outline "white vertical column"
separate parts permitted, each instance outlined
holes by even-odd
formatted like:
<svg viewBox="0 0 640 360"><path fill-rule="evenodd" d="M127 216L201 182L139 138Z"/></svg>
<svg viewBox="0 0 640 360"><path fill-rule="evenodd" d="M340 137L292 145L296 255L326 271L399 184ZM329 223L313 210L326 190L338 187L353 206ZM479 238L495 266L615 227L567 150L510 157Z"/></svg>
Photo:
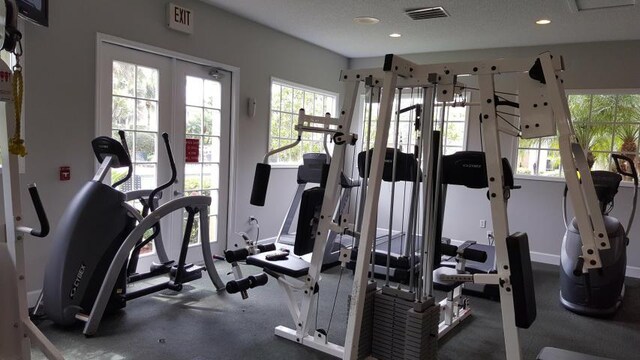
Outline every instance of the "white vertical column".
<svg viewBox="0 0 640 360"><path fill-rule="evenodd" d="M375 142L371 158L371 163L365 205L363 212L363 224L360 238L355 272L354 276L352 296L349 308L349 313L345 343L345 350L344 359L357 360L359 343L368 276L369 264L371 257L371 248L376 235L376 226L378 211L378 204L387 143L397 78L395 72L387 71L384 77L382 91L382 96L378 118Z"/></svg>
<svg viewBox="0 0 640 360"><path fill-rule="evenodd" d="M482 114L481 124L489 189L490 206L495 238L496 264L498 274L501 279L510 279L510 266L506 243L506 239L509 234L507 207L507 200L504 195L504 185L501 150L498 128L498 120L495 107L493 74L483 74L478 76L480 92L480 98ZM519 337L519 330L515 324L514 302L510 282L499 288L506 356L508 360L522 359Z"/></svg>
<svg viewBox="0 0 640 360"><path fill-rule="evenodd" d="M330 231L334 213L338 204L341 191L340 181L344 165L345 153L346 148L349 144L335 144L324 194L319 223L317 229L316 237L308 274L306 280L306 284L309 288L308 294L305 295L302 301L300 321L296 325L298 335L301 339L306 335L311 317L315 295L314 289L320 277L325 251ZM347 94L340 115L340 124L338 130L346 135L349 132L358 95L359 81L347 83Z"/></svg>

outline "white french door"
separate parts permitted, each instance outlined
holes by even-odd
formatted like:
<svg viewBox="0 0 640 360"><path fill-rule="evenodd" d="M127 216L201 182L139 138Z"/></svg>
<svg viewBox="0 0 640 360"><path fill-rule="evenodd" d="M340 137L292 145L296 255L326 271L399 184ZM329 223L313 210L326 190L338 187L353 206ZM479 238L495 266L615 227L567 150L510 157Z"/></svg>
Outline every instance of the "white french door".
<svg viewBox="0 0 640 360"><path fill-rule="evenodd" d="M163 192L161 204L179 197L193 195L206 195L212 198L209 214L210 242L213 254L221 254L226 247L229 177L231 106L231 72L192 63L160 55L100 41L98 64L98 110L97 133L118 139L118 130L124 130L134 166L131 179L118 188L123 191L151 189L170 180L171 172L161 133L168 132L177 170L177 181ZM185 211L178 211L161 221L163 243L169 258L177 261L181 247L187 215ZM151 262L158 260L155 247L151 244L143 249L139 264L140 271L146 271ZM189 236L190 247L201 245L199 230L200 222L197 215L192 232ZM202 252L198 249L191 249L187 261L197 262L202 260ZM127 173L125 168L112 171L111 180L115 182ZM188 141L191 150L189 157L185 149Z"/></svg>
<svg viewBox="0 0 640 360"><path fill-rule="evenodd" d="M183 143L176 154L177 158L185 159L177 164L182 181L177 183L173 192L173 196L205 195L211 197L212 201L209 211L209 234L213 253L222 254L226 246L226 228L228 211L230 142L231 73L226 71L184 61L176 60L175 65L176 96L174 100L174 131L181 136L175 141ZM191 246L200 244L202 240L198 231L200 224L197 217L190 239ZM197 157L185 154L187 140L198 147ZM187 217L186 211L182 219L175 217L173 227L183 228ZM188 261L197 261L193 256L202 256L199 252L189 251Z"/></svg>

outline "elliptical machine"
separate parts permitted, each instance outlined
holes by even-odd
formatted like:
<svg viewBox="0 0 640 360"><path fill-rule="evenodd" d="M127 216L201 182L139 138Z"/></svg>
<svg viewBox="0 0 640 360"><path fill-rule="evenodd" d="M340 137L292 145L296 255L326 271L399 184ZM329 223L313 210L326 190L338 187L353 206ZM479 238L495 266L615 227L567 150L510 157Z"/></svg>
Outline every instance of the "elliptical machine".
<svg viewBox="0 0 640 360"><path fill-rule="evenodd" d="M633 162L630 158L617 154L611 154L612 158L615 164L617 173L609 171L592 171L591 173L607 233L610 241L610 249L601 251L602 268L591 270L583 273L582 244L580 235L575 217L571 222L567 224L566 205L567 190L565 186L563 201L563 216L567 230L564 237L561 250L560 299L564 307L577 314L592 316L604 316L613 314L620 306L625 293L626 249L629 243L628 235L631 228L637 204L638 188L638 175ZM624 175L634 180L634 193L632 207L628 223L625 230L619 220L608 215L613 207L614 199ZM622 164L626 164L630 170L626 171Z"/></svg>
<svg viewBox="0 0 640 360"><path fill-rule="evenodd" d="M85 328L85 335L91 335L95 332L104 311L112 311L124 307L127 301L165 289L180 291L183 284L201 278L202 271L206 271L217 290L225 289L213 263L209 242L207 209L212 198L203 196L190 196L177 199L155 208L159 193L173 184L177 173L168 139L168 135L164 133L163 138L173 174L169 181L150 192L146 201L147 207L141 212L126 202L133 199L115 188L123 181L118 181L112 187L102 182L111 168L131 167L131 160L125 146L112 138L98 137L92 141L93 149L101 165L96 174L75 196L60 220L53 241L53 247L47 266L43 291L44 308L47 316L57 324L65 326L72 325L78 320L87 321L92 320L91 333ZM145 276L134 271L139 249L158 236L160 220L172 212L185 209L189 213L177 265L172 262L156 265ZM200 230L205 267L186 263L189 240L195 217L199 212L201 221ZM159 275L168 272L170 277L166 282L129 292L126 287L128 283ZM149 227L140 233L142 223ZM154 233L145 238L145 234L151 229ZM97 305L100 309L95 315Z"/></svg>

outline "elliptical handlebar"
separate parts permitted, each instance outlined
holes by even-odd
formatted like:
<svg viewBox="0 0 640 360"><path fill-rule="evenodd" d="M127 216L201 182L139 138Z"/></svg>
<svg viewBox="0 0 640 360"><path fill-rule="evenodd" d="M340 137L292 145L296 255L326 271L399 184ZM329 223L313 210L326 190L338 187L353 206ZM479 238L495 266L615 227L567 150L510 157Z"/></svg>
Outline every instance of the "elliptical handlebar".
<svg viewBox="0 0 640 360"><path fill-rule="evenodd" d="M638 173L635 167L633 160L626 156L621 154L610 154L615 164L618 173L625 176L632 177L634 182L634 193L632 207L628 224L624 235L628 237L635 215L637 205L638 189L639 181L638 177ZM621 161L628 163L631 172L625 171L621 165Z"/></svg>
<svg viewBox="0 0 640 360"><path fill-rule="evenodd" d="M128 171L125 177L121 179L112 185L113 188L116 188L130 179L132 175L133 169L133 165L131 161L130 162L129 160ZM123 130L119 130L118 132L120 139L122 145L124 149L127 156L131 159L131 155L128 146L125 135L125 133Z"/></svg>
<svg viewBox="0 0 640 360"><path fill-rule="evenodd" d="M168 135L165 131L162 136L168 156L171 169L171 176L170 180L163 184L158 187L151 192L148 199L149 209L154 212L155 209L155 205L153 200L158 193L169 187L175 183L177 176L177 171ZM148 214L144 214L145 217Z"/></svg>

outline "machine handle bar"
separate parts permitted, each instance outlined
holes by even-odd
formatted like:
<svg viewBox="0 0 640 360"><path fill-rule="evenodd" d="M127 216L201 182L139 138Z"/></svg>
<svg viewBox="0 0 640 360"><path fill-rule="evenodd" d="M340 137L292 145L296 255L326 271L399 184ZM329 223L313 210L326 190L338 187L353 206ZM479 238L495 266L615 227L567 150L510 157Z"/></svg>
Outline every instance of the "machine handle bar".
<svg viewBox="0 0 640 360"><path fill-rule="evenodd" d="M116 188L127 181L131 178L133 169L133 165L131 161L129 161L128 171L127 172L126 176L118 181L111 186L114 188ZM118 132L120 139L122 145L127 155L131 160L131 155L128 146L125 135L125 133L123 130L119 130Z"/></svg>
<svg viewBox="0 0 640 360"><path fill-rule="evenodd" d="M33 236L42 238L47 236L50 230L49 222L44 208L35 183L34 184L30 184L28 190L34 206L40 225L40 230L30 229L29 233Z"/></svg>
<svg viewBox="0 0 640 360"><path fill-rule="evenodd" d="M157 193L158 193L169 187L175 183L177 176L176 164L175 163L168 135L165 131L162 136L165 146L169 160L171 169L171 176L170 180L153 190L150 194L148 199L150 211L155 211L155 205L153 200Z"/></svg>
<svg viewBox="0 0 640 360"><path fill-rule="evenodd" d="M627 156L620 154L616 154L614 153L610 155L614 161L616 168L618 173L625 176L632 177L634 181L634 184L638 185L638 174L633 161ZM621 165L621 161L628 163L631 170L631 172L624 171Z"/></svg>
<svg viewBox="0 0 640 360"><path fill-rule="evenodd" d="M633 200L632 209L627 227L626 226L625 236L628 237L630 230L632 226L635 215L637 205L638 189L638 182L639 182L637 170L636 169L633 160L626 156L621 154L611 154L618 172L623 175L632 177L634 182L634 193ZM621 166L620 161L628 163L631 170L631 173L624 171Z"/></svg>

